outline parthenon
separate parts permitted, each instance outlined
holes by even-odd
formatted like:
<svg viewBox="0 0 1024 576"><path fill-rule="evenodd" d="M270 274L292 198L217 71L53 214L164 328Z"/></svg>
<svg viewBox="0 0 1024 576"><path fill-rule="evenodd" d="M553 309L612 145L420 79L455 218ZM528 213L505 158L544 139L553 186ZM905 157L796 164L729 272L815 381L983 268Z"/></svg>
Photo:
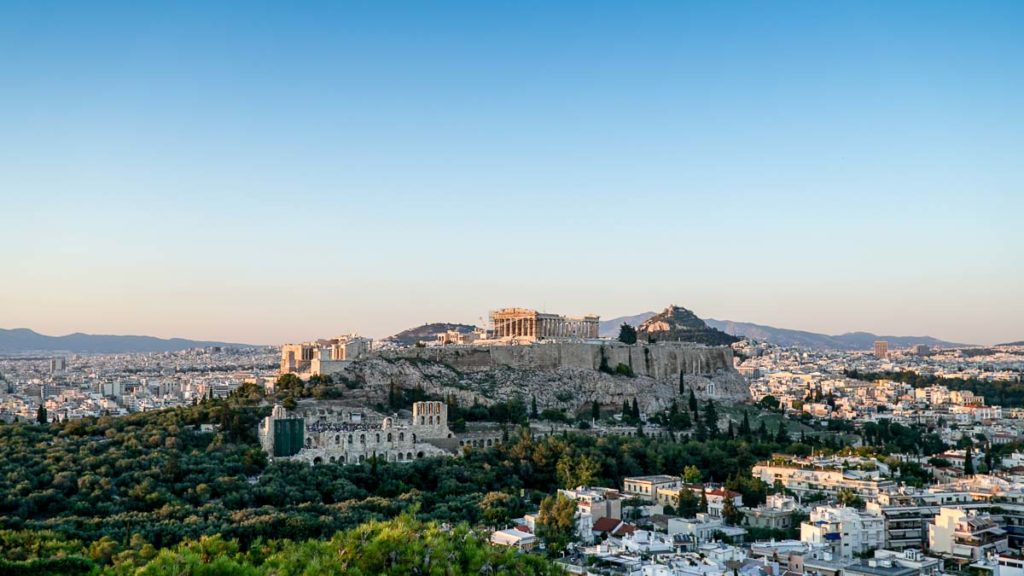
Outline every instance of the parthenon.
<svg viewBox="0 0 1024 576"><path fill-rule="evenodd" d="M599 315L588 315L580 317L570 317L539 312L535 310L520 308L506 308L490 312L490 317L493 328L491 337L495 339L509 339L533 341L542 340L573 339L586 339L599 338Z"/></svg>

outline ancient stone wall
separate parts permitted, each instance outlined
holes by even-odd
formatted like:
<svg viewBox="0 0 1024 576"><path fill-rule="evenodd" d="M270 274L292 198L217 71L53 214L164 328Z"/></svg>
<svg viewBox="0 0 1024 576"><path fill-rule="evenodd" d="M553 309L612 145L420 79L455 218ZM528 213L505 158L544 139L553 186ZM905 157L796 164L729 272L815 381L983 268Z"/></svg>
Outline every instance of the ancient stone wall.
<svg viewBox="0 0 1024 576"><path fill-rule="evenodd" d="M680 342L665 342L645 345L639 344L631 346L619 343L545 343L515 346L451 346L427 348L406 348L378 353L385 358L395 359L399 358L429 360L447 365L464 372L488 370L503 366L517 369L540 370L576 369L600 370L603 359L606 366L613 371L618 364L629 366L635 375L661 380L677 380L680 373L698 375L707 375L733 370L733 355L730 347L709 347Z"/></svg>

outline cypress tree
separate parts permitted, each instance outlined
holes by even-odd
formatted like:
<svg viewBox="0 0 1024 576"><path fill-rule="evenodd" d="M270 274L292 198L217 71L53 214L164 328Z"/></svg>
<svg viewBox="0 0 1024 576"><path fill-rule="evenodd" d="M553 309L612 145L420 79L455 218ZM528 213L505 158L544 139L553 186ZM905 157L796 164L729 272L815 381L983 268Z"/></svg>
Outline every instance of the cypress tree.
<svg viewBox="0 0 1024 576"><path fill-rule="evenodd" d="M537 419L539 416L537 404L535 394L531 401L531 413L530 417L533 419Z"/></svg>
<svg viewBox="0 0 1024 576"><path fill-rule="evenodd" d="M975 474L975 470L973 458L973 453L972 446L968 444L965 449L964 470L964 474L972 476Z"/></svg>
<svg viewBox="0 0 1024 576"><path fill-rule="evenodd" d="M692 413L696 416L698 411L698 403L693 390L692 387L689 392L689 408Z"/></svg>
<svg viewBox="0 0 1024 576"><path fill-rule="evenodd" d="M600 406L596 400L592 402L591 412L592 420L596 421L600 419Z"/></svg>
<svg viewBox="0 0 1024 576"><path fill-rule="evenodd" d="M45 424L48 422L47 411L44 405L41 403L38 409L36 418L37 422L41 424Z"/></svg>
<svg viewBox="0 0 1024 576"><path fill-rule="evenodd" d="M739 427L739 434L744 437L748 437L751 435L752 431L749 419L749 415L747 411L744 411L743 419Z"/></svg>
<svg viewBox="0 0 1024 576"><path fill-rule="evenodd" d="M632 415L635 419L639 419L640 417L640 412L638 406L637 400L634 396L632 403Z"/></svg>

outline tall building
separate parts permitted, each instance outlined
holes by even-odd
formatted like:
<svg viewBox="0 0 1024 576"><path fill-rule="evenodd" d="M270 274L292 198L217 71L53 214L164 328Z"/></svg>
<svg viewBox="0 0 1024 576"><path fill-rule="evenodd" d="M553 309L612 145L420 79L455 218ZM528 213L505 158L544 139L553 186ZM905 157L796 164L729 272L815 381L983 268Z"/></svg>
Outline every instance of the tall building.
<svg viewBox="0 0 1024 576"><path fill-rule="evenodd" d="M50 359L50 373L53 374L63 372L66 370L66 359L63 357L56 357Z"/></svg>
<svg viewBox="0 0 1024 576"><path fill-rule="evenodd" d="M876 357L884 359L888 357L888 342L883 340L879 340L874 342L874 353Z"/></svg>

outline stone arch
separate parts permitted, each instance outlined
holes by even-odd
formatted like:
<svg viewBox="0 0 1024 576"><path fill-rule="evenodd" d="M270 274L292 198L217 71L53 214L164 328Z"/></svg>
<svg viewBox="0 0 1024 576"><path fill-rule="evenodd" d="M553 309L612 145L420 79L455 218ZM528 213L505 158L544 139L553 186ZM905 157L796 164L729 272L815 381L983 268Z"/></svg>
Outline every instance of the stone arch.
<svg viewBox="0 0 1024 576"><path fill-rule="evenodd" d="M393 434L389 432L387 435L387 442L389 443L393 442Z"/></svg>
<svg viewBox="0 0 1024 576"><path fill-rule="evenodd" d="M330 464L331 463L335 463L336 462L336 458L333 456L332 455L329 459Z"/></svg>
<svg viewBox="0 0 1024 576"><path fill-rule="evenodd" d="M407 453L407 460L412 460L413 458L413 454L411 451Z"/></svg>
<svg viewBox="0 0 1024 576"><path fill-rule="evenodd" d="M341 438L340 433L339 435L335 435L334 440L336 445L339 445L341 442Z"/></svg>
<svg viewBox="0 0 1024 576"><path fill-rule="evenodd" d="M405 436L404 432L400 432L398 438L400 442L404 442L405 438Z"/></svg>
<svg viewBox="0 0 1024 576"><path fill-rule="evenodd" d="M350 434L348 436L348 443L351 444L353 443L353 436L354 435Z"/></svg>
<svg viewBox="0 0 1024 576"><path fill-rule="evenodd" d="M428 419L428 425L433 425L433 416L429 416Z"/></svg>
<svg viewBox="0 0 1024 576"><path fill-rule="evenodd" d="M365 434L360 434L360 442L361 444L365 444L366 442L366 438Z"/></svg>
<svg viewBox="0 0 1024 576"><path fill-rule="evenodd" d="M486 447L491 447L492 445L492 439L487 439L486 442Z"/></svg>
<svg viewBox="0 0 1024 576"><path fill-rule="evenodd" d="M378 433L376 434L376 438L375 442L379 444L381 440L381 436L380 433Z"/></svg>
<svg viewBox="0 0 1024 576"><path fill-rule="evenodd" d="M404 461L404 453L400 453L402 452L398 453L398 461Z"/></svg>
<svg viewBox="0 0 1024 576"><path fill-rule="evenodd" d="M318 456L313 459L313 463L314 465L318 465L322 464L323 460L321 457Z"/></svg>
<svg viewBox="0 0 1024 576"><path fill-rule="evenodd" d="M424 452L421 451L416 454L416 456L419 460L420 459L424 457Z"/></svg>
<svg viewBox="0 0 1024 576"><path fill-rule="evenodd" d="M358 460L359 463L364 463L365 459L365 456L363 455L359 455Z"/></svg>

